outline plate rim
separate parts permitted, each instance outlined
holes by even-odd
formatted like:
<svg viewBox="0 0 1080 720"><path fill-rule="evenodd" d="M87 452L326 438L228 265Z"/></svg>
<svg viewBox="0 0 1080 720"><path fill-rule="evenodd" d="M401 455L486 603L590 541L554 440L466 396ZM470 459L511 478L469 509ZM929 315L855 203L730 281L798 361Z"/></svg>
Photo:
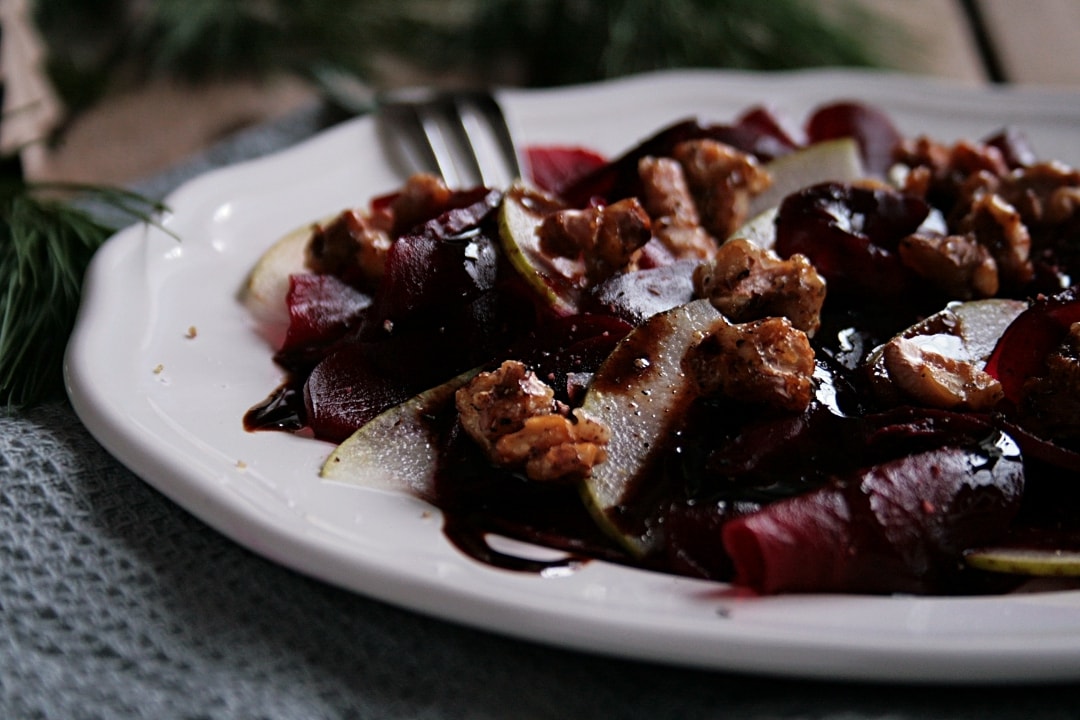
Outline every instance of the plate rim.
<svg viewBox="0 0 1080 720"><path fill-rule="evenodd" d="M148 243L170 242L156 228L134 225L117 232L94 256L84 290L84 299L65 357L65 382L75 412L99 443L139 477L217 531L274 562L329 583L432 616L531 641L628 658L715 669L852 680L898 679L914 682L968 682L1065 680L1080 678L1080 635L1047 639L1034 649L1020 637L1014 646L1000 647L1001 636L994 636L996 655L991 657L985 642L973 637L955 646L950 671L948 654L939 648L930 654L933 673L927 671L928 648L917 635L884 649L866 641L831 646L843 658L823 661L821 642L808 642L791 631L754 627L746 634L728 629L719 634L729 650L737 650L738 664L710 655L707 648L689 648L672 643L693 636L695 622L667 636L655 629L649 638L655 652L643 655L639 641L609 636L587 626L596 618L568 617L562 609L529 606L530 618L520 617L521 603L485 598L476 592L429 579L405 578L381 565L368 565L357 577L354 555L342 552L341 546L315 534L298 538L295 532L250 514L250 507L229 496L213 496L202 482L192 482L192 471L172 447L148 446L129 405L101 394L92 355L92 334L110 290L106 279L112 269L143 261ZM533 91L506 89L500 91L512 111L515 103L598 91L620 94L671 82L751 83L762 81L776 85L810 79L822 84L857 85L869 82L963 94L971 92L985 99L988 90L896 74L830 70L767 74L723 71L667 71L623 78L612 82ZM165 200L170 207L183 207L212 185L227 184L301 157L335 147L371 119L358 117L271 155L216 169L183 184ZM1040 100L1048 109L1080 99L1070 94L1065 102L1058 90L1011 88L1004 94L995 89L989 95ZM446 608L445 595L456 595L455 600L470 607ZM881 662L903 660L885 675ZM699 582L676 578L663 581L683 585ZM851 663L854 655L865 662Z"/></svg>

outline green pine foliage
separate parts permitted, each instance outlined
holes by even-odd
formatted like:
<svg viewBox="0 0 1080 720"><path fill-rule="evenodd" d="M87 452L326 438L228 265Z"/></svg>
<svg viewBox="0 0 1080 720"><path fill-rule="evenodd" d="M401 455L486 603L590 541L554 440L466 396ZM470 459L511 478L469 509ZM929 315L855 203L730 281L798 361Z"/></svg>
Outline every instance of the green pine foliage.
<svg viewBox="0 0 1080 720"><path fill-rule="evenodd" d="M388 81L384 68L391 66L507 84L544 86L593 81L644 71L680 67L716 67L763 70L823 66L868 66L879 62L872 50L883 37L864 13L836 2L827 17L812 0L142 0L37 0L37 19L52 47L51 70L61 93L75 108L120 79L135 80L152 73L190 80L232 75L257 76L283 72L316 77L321 69L335 68L380 87Z"/></svg>
<svg viewBox="0 0 1080 720"><path fill-rule="evenodd" d="M0 349L0 407L23 407L63 396L62 362L67 341L73 326L80 300L83 276L93 254L115 230L97 220L89 213L57 198L54 193L76 191L140 220L151 221L151 215L161 209L158 205L121 190L54 185L30 186L17 181L0 185Z"/></svg>

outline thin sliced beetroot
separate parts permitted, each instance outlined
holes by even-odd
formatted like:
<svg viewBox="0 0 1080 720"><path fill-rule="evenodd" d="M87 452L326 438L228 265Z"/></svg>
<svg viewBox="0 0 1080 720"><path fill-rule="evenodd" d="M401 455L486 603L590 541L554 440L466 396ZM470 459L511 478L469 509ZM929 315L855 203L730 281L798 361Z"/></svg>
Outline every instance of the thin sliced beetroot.
<svg viewBox="0 0 1080 720"><path fill-rule="evenodd" d="M928 215L931 208L924 200L886 189L873 189L838 183L824 183L804 189L785 198L779 209L776 222L776 252L785 258L797 253L805 255L827 281L830 298L850 295L887 301L912 294L913 276L902 264L896 251L900 240L915 231Z"/></svg>
<svg viewBox="0 0 1080 720"><path fill-rule="evenodd" d="M672 148L681 141L700 136L702 128L696 120L683 120L667 126L618 157L588 173L561 190L560 195L570 206L583 207L597 199L609 202L638 194L638 164L641 158L649 155L658 156L670 155Z"/></svg>
<svg viewBox="0 0 1080 720"><path fill-rule="evenodd" d="M280 351L292 354L301 348L327 345L337 340L347 333L351 327L359 323L363 310L371 304L371 298L332 275L296 274L290 277L290 285L286 300L290 319L289 327Z"/></svg>
<svg viewBox="0 0 1080 720"><path fill-rule="evenodd" d="M438 315L405 330L386 333L367 343L371 350L374 366L385 375L406 383L430 387L472 367L484 364L500 355L508 345L529 332L533 325L531 309L520 298L494 289L467 303L448 306Z"/></svg>
<svg viewBox="0 0 1080 720"><path fill-rule="evenodd" d="M487 191L476 201L463 207L449 210L399 238L391 247L387 256L385 274L376 294L371 310L371 319L376 326L382 327L410 321L413 317L453 305L464 304L494 287L497 278L498 256L498 242L492 233L484 231L479 225L498 206L502 196L499 191Z"/></svg>
<svg viewBox="0 0 1080 720"><path fill-rule="evenodd" d="M988 535L993 528L1003 527L1016 512L1023 473L1016 445L984 417L911 407L860 417L839 415L824 403L816 403L800 416L771 416L747 410L716 412L693 418L696 426L710 422L710 434L698 440L706 452L703 462L693 462L694 446L685 447L680 454L692 493L687 503L672 502L665 553L683 571L717 580L730 580L733 567L741 571L738 580L760 591L775 586L783 591L808 590L825 581L821 589L860 592L933 591L949 580L946 571L970 537ZM919 532L903 540L903 510L916 507ZM1006 483L1007 501L996 502L994 491L979 489L989 481ZM974 491L961 488L970 467L988 473L969 479ZM847 558L846 542L862 546L868 554ZM728 522L745 515L742 530L724 530ZM962 457L971 465L960 469L955 459ZM728 531L736 535L730 547L725 544ZM932 567L924 559L934 549ZM938 464L950 470L936 476ZM886 570L876 569L877 561L886 562ZM917 504L924 494L930 505Z"/></svg>
<svg viewBox="0 0 1080 720"><path fill-rule="evenodd" d="M579 147L553 146L533 146L525 149L525 157L529 176L532 182L537 188L557 195L562 189L592 171L607 163L606 157L594 151Z"/></svg>
<svg viewBox="0 0 1080 720"><path fill-rule="evenodd" d="M776 502L753 514L727 522L722 529L723 544L735 568L735 582L761 593L798 592L940 592L955 580L956 560L963 549L992 542L1003 534L1019 510L1024 484L1023 466L1015 446L1006 435L998 433L979 444L959 446L948 445L888 461L838 477L834 483L807 494Z"/></svg>
<svg viewBox="0 0 1080 720"><path fill-rule="evenodd" d="M859 145L865 167L869 172L884 177L892 164L894 152L903 138L888 115L876 107L856 102L837 102L817 108L806 122L806 134L811 143L840 138L853 137Z"/></svg>
<svg viewBox="0 0 1080 720"><path fill-rule="evenodd" d="M529 331L531 324L530 308L515 297L493 290L467 303L446 306L440 315L400 332L392 332L373 339L358 335L349 336L333 347L331 352L314 367L305 386L305 400L311 428L316 435L325 439L341 439L382 411L424 390L437 385L464 371L502 358L502 353L509 344ZM373 389L369 394L362 389L369 386Z"/></svg>
<svg viewBox="0 0 1080 720"><path fill-rule="evenodd" d="M760 509L760 505L752 503L733 503L720 501L716 502L673 502L663 520L667 536L663 561L672 573L719 581L730 581L734 573L734 566L721 544L722 529L724 525L735 518L750 514Z"/></svg>
<svg viewBox="0 0 1080 720"><path fill-rule="evenodd" d="M736 126L754 129L764 136L769 136L782 146L792 151L806 145L807 141L804 133L799 132L796 128L787 127L784 120L771 110L762 106L757 106L749 109L737 119Z"/></svg>
<svg viewBox="0 0 1080 720"><path fill-rule="evenodd" d="M307 425L316 438L336 443L344 440L358 428L387 408L403 402L418 391L394 378L388 378L374 367L366 348L358 344L350 344L339 348L316 366L309 376L304 386L304 398Z"/></svg>
<svg viewBox="0 0 1080 720"><path fill-rule="evenodd" d="M1080 321L1080 290L1074 287L1052 297L1040 297L1033 302L1032 306L1019 315L1004 332L987 362L985 370L999 381L1008 400L1016 404L1021 400L1024 382L1029 378L1040 375L1044 369L1047 356L1061 344L1071 324Z"/></svg>

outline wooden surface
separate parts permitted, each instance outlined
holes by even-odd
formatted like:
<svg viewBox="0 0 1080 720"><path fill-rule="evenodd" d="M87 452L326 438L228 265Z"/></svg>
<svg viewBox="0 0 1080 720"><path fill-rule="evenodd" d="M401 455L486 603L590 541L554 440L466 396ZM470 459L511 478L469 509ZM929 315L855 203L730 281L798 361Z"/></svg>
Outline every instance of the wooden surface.
<svg viewBox="0 0 1080 720"><path fill-rule="evenodd" d="M899 71L975 84L999 81L1080 88L1080 0L857 0L861 5L884 20L877 41L887 64ZM273 119L315 101L313 90L296 80L284 80L269 84L239 83L217 84L195 88L160 82L140 91L111 99L75 122L63 145L47 153L37 152L27 168L35 177L121 184L156 174L242 127ZM972 24L972 15L981 22L985 44L980 44L979 22Z"/></svg>

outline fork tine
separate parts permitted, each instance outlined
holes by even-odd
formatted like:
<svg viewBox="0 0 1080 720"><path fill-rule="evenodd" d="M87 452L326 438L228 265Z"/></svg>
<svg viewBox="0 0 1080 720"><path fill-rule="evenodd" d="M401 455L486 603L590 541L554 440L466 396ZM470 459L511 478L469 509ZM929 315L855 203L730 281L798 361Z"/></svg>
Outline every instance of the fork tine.
<svg viewBox="0 0 1080 720"><path fill-rule="evenodd" d="M473 92L458 95L458 104L463 123L477 159L482 183L491 186L507 186L520 176L520 169L512 136L504 114L493 95L483 92Z"/></svg>
<svg viewBox="0 0 1080 720"><path fill-rule="evenodd" d="M484 175L475 140L477 130L469 131L470 117L463 112L465 108L454 94L443 94L417 107L427 132L428 141L437 158L445 181L449 186L461 188L484 183Z"/></svg>
<svg viewBox="0 0 1080 720"><path fill-rule="evenodd" d="M439 160L427 138L427 133L414 103L402 100L388 99L379 102L376 117L377 129L381 137L383 146L389 148L391 160L399 166L399 170L408 176L416 172L425 172L441 174Z"/></svg>
<svg viewBox="0 0 1080 720"><path fill-rule="evenodd" d="M483 108L500 148L500 158L506 163L510 183L521 177L521 169L516 146L509 125L501 107L491 94L484 93L476 100Z"/></svg>
<svg viewBox="0 0 1080 720"><path fill-rule="evenodd" d="M447 92L433 95L397 94L384 97L377 114L384 141L406 173L425 171L440 174L449 186L460 188L483 184L492 187L508 186L519 174L519 167L510 131L502 112L494 98L490 94L482 92L461 93Z"/></svg>

